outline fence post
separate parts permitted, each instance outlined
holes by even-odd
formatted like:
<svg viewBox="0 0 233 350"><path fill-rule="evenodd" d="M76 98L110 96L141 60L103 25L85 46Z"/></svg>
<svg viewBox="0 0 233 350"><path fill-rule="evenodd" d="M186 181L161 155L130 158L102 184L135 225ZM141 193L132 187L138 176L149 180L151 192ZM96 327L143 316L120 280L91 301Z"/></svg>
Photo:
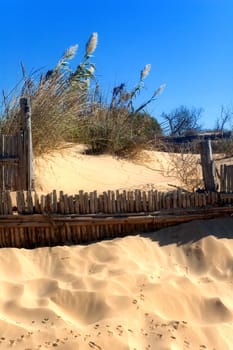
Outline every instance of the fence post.
<svg viewBox="0 0 233 350"><path fill-rule="evenodd" d="M206 192L207 191L216 191L217 189L216 176L215 177L216 172L215 165L212 155L212 153L211 140L207 140L200 143L200 152L202 169L203 177Z"/></svg>
<svg viewBox="0 0 233 350"><path fill-rule="evenodd" d="M26 190L34 190L34 177L33 156L32 140L31 121L31 110L30 101L28 97L24 97L20 98L20 105L22 118L22 123L24 139L24 143L23 147L25 154L24 153L25 158L25 162L24 167L25 165L26 185Z"/></svg>

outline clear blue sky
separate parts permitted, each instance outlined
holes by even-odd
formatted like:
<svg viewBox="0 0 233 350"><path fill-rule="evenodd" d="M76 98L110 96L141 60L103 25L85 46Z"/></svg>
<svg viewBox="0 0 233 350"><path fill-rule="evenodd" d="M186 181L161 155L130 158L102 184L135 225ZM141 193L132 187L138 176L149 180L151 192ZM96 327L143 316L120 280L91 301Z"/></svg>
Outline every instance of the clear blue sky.
<svg viewBox="0 0 233 350"><path fill-rule="evenodd" d="M167 87L157 101L150 106L149 112L158 118L162 112L168 112L181 105L192 107L202 107L204 110L202 123L205 128L214 127L214 120L219 116L221 105L233 107L233 0L225 0L113 0L86 1L72 0L63 1L43 0L0 0L0 88L8 91L21 79L20 64L21 60L28 71L43 67L45 71L54 66L66 48L76 43L80 44L76 60L77 64L84 52L85 44L92 32L99 32L99 43L93 59L96 64L98 78L105 94L110 94L114 85L126 82L130 88L135 84L142 68L149 62L152 66L151 72L146 81L146 87L138 102L146 100L160 84L166 83Z"/></svg>

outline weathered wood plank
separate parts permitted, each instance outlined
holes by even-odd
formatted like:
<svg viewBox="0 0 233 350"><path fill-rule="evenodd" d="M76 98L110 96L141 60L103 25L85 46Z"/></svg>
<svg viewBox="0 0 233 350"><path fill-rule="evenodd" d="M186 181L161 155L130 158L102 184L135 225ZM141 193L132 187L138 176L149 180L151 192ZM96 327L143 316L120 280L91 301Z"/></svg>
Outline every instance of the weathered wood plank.
<svg viewBox="0 0 233 350"><path fill-rule="evenodd" d="M26 178L26 187L25 189L29 190L33 190L34 188L34 178L33 157L32 141L31 120L31 109L30 102L29 98L23 96L20 100L20 106L22 114L24 114L24 148L25 156Z"/></svg>
<svg viewBox="0 0 233 350"><path fill-rule="evenodd" d="M200 143L200 149L201 161L203 177L204 182L206 191L216 191L217 188L216 173L215 165L212 154L211 142L212 141L208 140Z"/></svg>

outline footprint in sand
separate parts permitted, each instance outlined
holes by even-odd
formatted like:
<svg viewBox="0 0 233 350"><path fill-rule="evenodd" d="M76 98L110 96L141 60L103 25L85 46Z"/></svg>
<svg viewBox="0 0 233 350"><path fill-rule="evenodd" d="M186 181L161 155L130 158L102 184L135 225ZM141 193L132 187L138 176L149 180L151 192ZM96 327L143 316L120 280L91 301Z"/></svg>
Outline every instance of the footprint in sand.
<svg viewBox="0 0 233 350"><path fill-rule="evenodd" d="M118 332L118 336L121 336L123 334L123 330L121 325L118 325L116 328L116 329L119 333Z"/></svg>
<svg viewBox="0 0 233 350"><path fill-rule="evenodd" d="M92 348L95 349L102 350L102 347L91 341L87 344Z"/></svg>
<svg viewBox="0 0 233 350"><path fill-rule="evenodd" d="M84 341L88 340L86 339L89 338L92 336L90 334L86 334L84 337Z"/></svg>
<svg viewBox="0 0 233 350"><path fill-rule="evenodd" d="M14 339L10 339L9 342L9 343L10 346L14 345L15 341Z"/></svg>
<svg viewBox="0 0 233 350"><path fill-rule="evenodd" d="M178 321L173 323L173 328L177 330L179 326L179 322Z"/></svg>

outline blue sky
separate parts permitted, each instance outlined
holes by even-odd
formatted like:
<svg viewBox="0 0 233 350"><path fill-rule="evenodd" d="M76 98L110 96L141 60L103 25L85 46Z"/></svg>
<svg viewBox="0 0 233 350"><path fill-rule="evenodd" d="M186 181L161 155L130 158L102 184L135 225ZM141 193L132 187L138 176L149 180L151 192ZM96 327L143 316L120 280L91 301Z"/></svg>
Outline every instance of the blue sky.
<svg viewBox="0 0 233 350"><path fill-rule="evenodd" d="M84 52L86 42L93 31L99 34L99 43L93 59L97 69L97 75L104 94L109 95L115 85L125 82L128 87L133 87L137 82L142 68L149 62L152 66L150 74L145 81L145 88L138 101L142 102L152 95L158 86L163 83L167 84L163 94L149 107L149 112L158 119L162 112L168 112L181 105L204 108L202 123L205 128L211 128L220 113L221 105L233 108L233 0L150 0L87 1L71 0L64 1L42 0L0 0L0 88L9 91L21 79L20 62L23 62L28 72L35 69L44 67L45 72L54 66L66 48L74 44L79 43L79 49L74 63L78 63Z"/></svg>

